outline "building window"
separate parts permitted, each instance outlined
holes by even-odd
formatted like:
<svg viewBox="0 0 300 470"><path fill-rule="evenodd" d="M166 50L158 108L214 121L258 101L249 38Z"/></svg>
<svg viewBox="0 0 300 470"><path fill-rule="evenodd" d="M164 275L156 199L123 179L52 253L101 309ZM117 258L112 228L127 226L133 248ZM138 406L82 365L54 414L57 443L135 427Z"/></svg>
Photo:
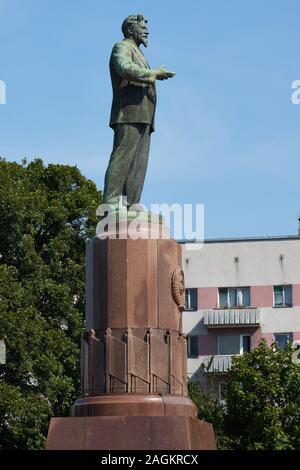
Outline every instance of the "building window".
<svg viewBox="0 0 300 470"><path fill-rule="evenodd" d="M274 334L274 338L278 345L279 350L280 350L284 349L287 343L293 341L293 334L291 333L281 333L279 334Z"/></svg>
<svg viewBox="0 0 300 470"><path fill-rule="evenodd" d="M187 288L185 291L185 310L194 311L198 310L197 309L198 304L197 293L197 288Z"/></svg>
<svg viewBox="0 0 300 470"><path fill-rule="evenodd" d="M218 337L219 341L219 355L228 355L243 354L251 351L251 340L250 335L221 335Z"/></svg>
<svg viewBox="0 0 300 470"><path fill-rule="evenodd" d="M291 307L292 305L292 286L274 286L274 307Z"/></svg>
<svg viewBox="0 0 300 470"><path fill-rule="evenodd" d="M198 357L198 336L187 336L187 354L189 358L193 358Z"/></svg>
<svg viewBox="0 0 300 470"><path fill-rule="evenodd" d="M241 354L248 353L251 351L251 339L250 335L241 335L242 349Z"/></svg>
<svg viewBox="0 0 300 470"><path fill-rule="evenodd" d="M250 307L250 287L242 287L240 288L219 288L219 308L233 308Z"/></svg>

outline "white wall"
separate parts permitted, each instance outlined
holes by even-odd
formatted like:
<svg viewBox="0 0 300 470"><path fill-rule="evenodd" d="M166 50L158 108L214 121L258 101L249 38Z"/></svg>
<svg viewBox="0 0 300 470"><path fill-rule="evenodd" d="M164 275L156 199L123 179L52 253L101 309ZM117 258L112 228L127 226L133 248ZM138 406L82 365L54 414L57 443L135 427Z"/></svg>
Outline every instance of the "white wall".
<svg viewBox="0 0 300 470"><path fill-rule="evenodd" d="M203 323L204 319L204 310L200 310L196 311L189 311L183 312L183 331L187 334L191 332L196 336L201 335L205 335L208 333L207 328Z"/></svg>
<svg viewBox="0 0 300 470"><path fill-rule="evenodd" d="M279 333L296 332L300 332L300 307L293 307L291 308L260 308L261 325L261 329L262 333Z"/></svg>
<svg viewBox="0 0 300 470"><path fill-rule="evenodd" d="M185 274L185 279L186 287L217 287L271 285L290 284L300 283L300 239L290 239L290 240L234 242L222 242L205 244L201 250L187 250L188 245L182 244L182 263ZM279 260L281 254L284 258L282 262ZM239 260L238 263L234 262L237 256Z"/></svg>

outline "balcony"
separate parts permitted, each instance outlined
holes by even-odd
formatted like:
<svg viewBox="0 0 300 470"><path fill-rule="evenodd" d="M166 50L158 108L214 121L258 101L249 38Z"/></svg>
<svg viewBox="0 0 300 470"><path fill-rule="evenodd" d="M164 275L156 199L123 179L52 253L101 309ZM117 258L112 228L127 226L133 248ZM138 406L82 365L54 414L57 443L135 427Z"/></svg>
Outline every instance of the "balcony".
<svg viewBox="0 0 300 470"><path fill-rule="evenodd" d="M250 326L254 327L258 327L260 324L260 310L257 308L240 308L238 309L219 309L209 310L204 312L204 325L209 328L232 327Z"/></svg>
<svg viewBox="0 0 300 470"><path fill-rule="evenodd" d="M204 364L206 372L221 373L226 373L230 369L232 361L233 356L229 355L216 355L212 356L202 356L201 359L201 363Z"/></svg>

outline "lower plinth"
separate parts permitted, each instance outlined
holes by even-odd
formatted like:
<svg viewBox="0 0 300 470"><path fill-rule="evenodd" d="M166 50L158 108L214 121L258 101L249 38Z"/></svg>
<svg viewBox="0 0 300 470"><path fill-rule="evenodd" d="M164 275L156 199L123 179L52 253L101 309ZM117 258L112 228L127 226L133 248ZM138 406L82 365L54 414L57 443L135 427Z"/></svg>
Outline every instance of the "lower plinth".
<svg viewBox="0 0 300 470"><path fill-rule="evenodd" d="M195 405L189 398L184 396L164 395L153 395L149 394L145 395L133 394L105 394L101 395L82 398L76 401L71 410L71 415L76 417L87 416L164 416L168 415L177 416L188 416L193 418L197 417L197 410Z"/></svg>
<svg viewBox="0 0 300 470"><path fill-rule="evenodd" d="M212 425L203 421L187 416L100 416L88 416L86 417L52 418L50 424L46 448L48 450L216 450L216 445Z"/></svg>
<svg viewBox="0 0 300 470"><path fill-rule="evenodd" d="M197 412L195 405L188 397L171 395L107 394L82 398L76 401L71 410L71 417L61 418L52 418L49 429L46 450L212 450L217 449L212 425L196 418Z"/></svg>

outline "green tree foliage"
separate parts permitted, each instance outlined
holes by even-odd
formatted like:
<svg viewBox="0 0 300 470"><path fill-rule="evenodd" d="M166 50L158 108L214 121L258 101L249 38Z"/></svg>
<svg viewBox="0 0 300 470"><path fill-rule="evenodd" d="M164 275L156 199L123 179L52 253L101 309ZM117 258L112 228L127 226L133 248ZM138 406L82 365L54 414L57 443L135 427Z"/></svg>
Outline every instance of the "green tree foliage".
<svg viewBox="0 0 300 470"><path fill-rule="evenodd" d="M226 405L221 405L213 395L212 390L204 392L199 384L190 384L190 395L199 407L199 416L214 424L219 448L251 450L259 449L276 450L300 449L300 366L293 361L293 356L295 352L289 344L284 350L280 350L275 342L270 348L263 339L258 347L249 353L234 358L228 381L224 387L223 396Z"/></svg>
<svg viewBox="0 0 300 470"><path fill-rule="evenodd" d="M21 165L0 159L0 339L4 339L7 347L7 363L0 366L0 448L38 449L43 448L50 417L68 415L70 405L79 394L80 380L80 340L84 318L85 288L85 245L87 240L94 236L97 222L95 212L102 198L94 183L84 177L76 167L57 165L45 166L40 158L28 164L24 161Z"/></svg>
<svg viewBox="0 0 300 470"><path fill-rule="evenodd" d="M230 441L224 432L224 423L226 415L223 407L218 398L218 394L216 393L218 385L216 376L213 374L207 374L206 378L208 379L204 386L203 382L189 382L189 395L196 405L198 409L198 417L212 424L213 426L218 448L220 450L230 449ZM207 373L207 369L203 367L203 373Z"/></svg>

